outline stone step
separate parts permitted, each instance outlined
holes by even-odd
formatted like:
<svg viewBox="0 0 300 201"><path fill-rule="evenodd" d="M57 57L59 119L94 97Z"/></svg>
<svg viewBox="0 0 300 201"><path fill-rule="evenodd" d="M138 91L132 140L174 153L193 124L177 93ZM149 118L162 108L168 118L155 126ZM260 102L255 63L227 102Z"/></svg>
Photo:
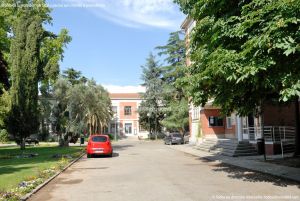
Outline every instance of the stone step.
<svg viewBox="0 0 300 201"><path fill-rule="evenodd" d="M238 142L237 140L227 139L220 139L206 138L203 142L195 147L196 149L209 152L225 155L230 156L246 156L257 155L257 152L254 146L251 145L248 141L244 141Z"/></svg>
<svg viewBox="0 0 300 201"><path fill-rule="evenodd" d="M209 148L222 148L227 149L242 150L256 150L255 147L254 147L251 145L226 145L212 144L208 144L204 143L198 146Z"/></svg>
<svg viewBox="0 0 300 201"><path fill-rule="evenodd" d="M233 156L235 157L244 156L253 156L258 155L256 151L255 153L240 153L236 154L236 152Z"/></svg>
<svg viewBox="0 0 300 201"><path fill-rule="evenodd" d="M249 144L249 141L240 141L232 139L217 139L211 138L207 138L203 140L205 141L203 142L208 142L217 143L215 142L222 143L227 143L242 144Z"/></svg>

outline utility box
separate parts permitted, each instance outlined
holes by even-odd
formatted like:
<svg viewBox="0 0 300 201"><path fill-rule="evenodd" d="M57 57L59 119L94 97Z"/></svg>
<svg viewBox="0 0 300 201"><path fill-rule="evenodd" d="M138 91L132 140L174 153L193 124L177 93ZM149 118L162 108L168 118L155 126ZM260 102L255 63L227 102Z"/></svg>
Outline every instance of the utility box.
<svg viewBox="0 0 300 201"><path fill-rule="evenodd" d="M263 138L259 138L258 140L257 138L257 148L258 154L261 154L259 155L264 154L265 154L265 140Z"/></svg>

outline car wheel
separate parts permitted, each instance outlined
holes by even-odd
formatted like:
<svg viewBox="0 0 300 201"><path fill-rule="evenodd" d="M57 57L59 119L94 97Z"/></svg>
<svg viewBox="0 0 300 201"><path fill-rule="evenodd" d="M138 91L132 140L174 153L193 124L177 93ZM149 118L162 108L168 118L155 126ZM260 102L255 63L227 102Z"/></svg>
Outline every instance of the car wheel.
<svg viewBox="0 0 300 201"><path fill-rule="evenodd" d="M87 154L87 158L91 158L91 154Z"/></svg>

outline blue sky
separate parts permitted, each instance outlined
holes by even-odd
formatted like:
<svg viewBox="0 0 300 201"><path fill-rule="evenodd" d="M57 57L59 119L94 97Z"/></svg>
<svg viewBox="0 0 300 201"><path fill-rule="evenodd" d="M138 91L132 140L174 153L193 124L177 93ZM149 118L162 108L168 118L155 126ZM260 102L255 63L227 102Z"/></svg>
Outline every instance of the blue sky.
<svg viewBox="0 0 300 201"><path fill-rule="evenodd" d="M98 83L106 85L131 86L136 86L140 84L141 68L150 52L158 45L164 45L167 41L170 32L175 31L180 29L180 25L184 19L184 15L179 10L177 5L173 4L171 0L60 0L52 1L48 0L49 5L53 7L52 15L53 25L46 28L56 33L62 28L67 28L72 36L72 41L65 50L64 59L61 65L61 70L71 67L81 71L86 77L95 79Z"/></svg>

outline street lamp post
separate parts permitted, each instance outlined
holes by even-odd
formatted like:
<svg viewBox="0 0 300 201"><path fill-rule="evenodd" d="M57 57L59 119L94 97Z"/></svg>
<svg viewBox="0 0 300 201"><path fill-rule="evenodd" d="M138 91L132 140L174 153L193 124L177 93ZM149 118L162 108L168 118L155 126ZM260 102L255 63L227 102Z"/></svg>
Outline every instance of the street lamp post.
<svg viewBox="0 0 300 201"><path fill-rule="evenodd" d="M115 121L115 126L114 139L116 142L117 138L117 129L118 125L117 127L118 122L118 118L116 116Z"/></svg>

